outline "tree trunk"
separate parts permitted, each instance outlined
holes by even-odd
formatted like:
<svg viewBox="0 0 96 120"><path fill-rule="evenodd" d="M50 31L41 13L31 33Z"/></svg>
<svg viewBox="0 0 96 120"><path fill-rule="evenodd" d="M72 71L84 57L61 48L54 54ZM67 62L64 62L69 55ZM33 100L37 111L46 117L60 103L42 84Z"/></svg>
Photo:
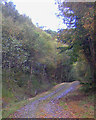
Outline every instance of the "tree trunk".
<svg viewBox="0 0 96 120"><path fill-rule="evenodd" d="M32 64L31 63L30 72L30 79L28 81L28 89L30 89L31 82L32 78L32 70L33 72L32 68Z"/></svg>
<svg viewBox="0 0 96 120"><path fill-rule="evenodd" d="M91 58L92 56L91 60L90 64L89 62L90 66L92 75L92 82L94 83L95 82L96 83L94 76L95 76L95 70L96 66L95 61L95 54L94 43L91 38L90 40L89 38L89 43L91 54Z"/></svg>
<svg viewBox="0 0 96 120"><path fill-rule="evenodd" d="M46 81L47 79L46 76L46 72L45 68L46 70L46 65L44 65L43 68L43 81ZM47 82L48 82L49 81L47 81Z"/></svg>
<svg viewBox="0 0 96 120"><path fill-rule="evenodd" d="M11 61L9 61L9 72L8 70L9 74L9 80L7 81L8 83L8 88L10 88L11 74L10 75L11 71Z"/></svg>

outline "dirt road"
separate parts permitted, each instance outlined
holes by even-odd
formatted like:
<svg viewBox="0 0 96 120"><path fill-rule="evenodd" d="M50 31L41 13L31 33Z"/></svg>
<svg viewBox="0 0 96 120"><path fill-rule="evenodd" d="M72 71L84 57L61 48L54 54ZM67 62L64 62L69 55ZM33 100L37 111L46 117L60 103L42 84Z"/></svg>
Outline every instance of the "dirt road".
<svg viewBox="0 0 96 120"><path fill-rule="evenodd" d="M52 90L49 91L44 95L37 99L36 99L25 106L18 110L12 115L9 117L14 118L39 118L43 116L45 116L45 118L61 118L59 117L63 118L61 117L65 118L68 117L66 118L70 117L70 111L68 112L61 113L61 112L63 108L61 106L57 106L56 103L59 101L57 100L63 97L68 93L74 91L79 84L79 81L74 81L76 82L66 83L62 83L61 85L57 86Z"/></svg>

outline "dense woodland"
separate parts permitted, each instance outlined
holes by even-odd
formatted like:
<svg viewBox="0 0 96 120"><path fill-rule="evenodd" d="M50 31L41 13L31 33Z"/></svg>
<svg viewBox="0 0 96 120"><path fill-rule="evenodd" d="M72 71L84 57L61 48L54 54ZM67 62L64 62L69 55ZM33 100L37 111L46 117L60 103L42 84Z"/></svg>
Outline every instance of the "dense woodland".
<svg viewBox="0 0 96 120"><path fill-rule="evenodd" d="M0 18L2 15L2 67L3 97L11 97L13 96L17 98L17 101L23 99L25 94L25 98L34 96L39 93L43 91L48 89L54 85L58 83L65 82L69 82L73 81L78 80L85 85L88 90L89 90L95 87L96 65L95 59L96 51L96 43L94 40L96 34L94 31L96 16L95 6L94 3L76 3L66 2L62 3L58 0L56 3L60 12L57 17L62 17L63 21L67 25L67 29L62 29L57 32L50 30L45 30L45 31L38 27L36 27L28 16L19 14L15 7L15 5L11 2L3 2L0 6L2 6L2 9L0 9ZM21 96L20 91L22 94Z"/></svg>

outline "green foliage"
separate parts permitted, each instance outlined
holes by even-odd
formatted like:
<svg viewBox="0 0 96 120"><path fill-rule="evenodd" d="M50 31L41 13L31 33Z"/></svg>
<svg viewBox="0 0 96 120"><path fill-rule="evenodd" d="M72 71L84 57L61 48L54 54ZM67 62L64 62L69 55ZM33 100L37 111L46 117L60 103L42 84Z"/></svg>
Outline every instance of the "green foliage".
<svg viewBox="0 0 96 120"><path fill-rule="evenodd" d="M14 4L11 2L4 2L6 3L2 5L3 12L1 12L2 16L2 58L3 78L3 82L5 86L9 89L10 89L6 95L4 90L3 92L7 97L11 97L11 92L14 93L15 97L19 95L16 94L22 93L22 99L25 94L30 97L35 96L35 91L40 92L47 89L51 86L61 82L67 82L71 81L78 80L85 84L86 83L91 84L93 79L92 70L93 66L92 69L89 64L89 61L94 61L93 56L90 45L91 42L93 47L93 41L89 42L89 34L92 41L92 35L93 29L91 17L91 13L90 12L88 16L86 9L84 15L80 13L80 16L78 16L78 9L75 10L71 2L68 7L66 3L65 7L66 6L70 9L68 11L64 10L62 6L63 11L64 11L63 15L63 18L65 13L65 21L68 22L68 23L71 27L70 29L60 30L58 34L54 31L50 30L46 30L44 31L34 25L29 17L25 15L20 15L16 9ZM85 14L85 18L89 17L88 18L91 20L91 29L89 29L86 25L86 19L85 20L85 22L83 18ZM73 25L76 27L72 27L71 22L74 21ZM93 9L92 6L87 8L89 9L87 10ZM78 18L77 20L76 17L80 17L81 23ZM78 60L82 57L82 58L82 61ZM21 91L25 89L25 93ZM83 56L84 55L89 57L83 57L81 56ZM76 3L75 7L79 5L77 4ZM70 11L70 10L72 6L72 11ZM85 7L86 8L86 5L82 5ZM69 21L66 21L67 20L68 17ZM72 17L72 21L70 18L71 17ZM75 21L76 18L77 21ZM16 88L17 86L18 90ZM17 93L15 92L18 91Z"/></svg>
<svg viewBox="0 0 96 120"><path fill-rule="evenodd" d="M54 74L56 65L54 61L55 60L56 52L55 54L56 48L56 42L53 37L57 33L51 31L52 34L48 34L48 33L35 26L32 22L30 18L25 15L20 15L16 9L14 4L11 2L4 2L6 3L2 3L2 10L3 8L2 17L2 54L3 82L3 86L7 86L8 91L6 92L5 88L4 90L3 88L3 95L11 99L11 93L14 94L13 98L15 98L16 102L26 98L35 96L36 94L41 92L50 88L51 84L54 82L53 79Z"/></svg>
<svg viewBox="0 0 96 120"><path fill-rule="evenodd" d="M49 34L53 37L55 37L57 35L56 31L53 31L49 29L44 31Z"/></svg>
<svg viewBox="0 0 96 120"><path fill-rule="evenodd" d="M61 51L62 52L69 50L69 55L71 58L70 57L71 64L75 64L73 63L77 61L80 65L82 64L79 62L78 62L78 58L79 58L84 55L82 63L86 61L88 67L89 67L87 71L85 70L84 69L81 73L81 70L79 70L79 74L83 74L79 76L84 76L84 78L83 79L79 77L80 79L80 81L86 82L86 79L89 84L90 84L91 81L91 84L96 84L95 81L95 77L94 79L95 72L94 70L96 69L95 58L94 35L94 9L94 3L90 3L86 2L87 3L72 2L74 3L70 2L66 1L67 2L61 2L58 0L57 1L58 7L60 11L59 17L60 16L62 16L64 22L67 26L67 29L63 30L60 30L58 34L58 41L62 41L64 43L69 45L69 46L65 48L66 47L59 48ZM83 75L86 74L86 77ZM92 87L94 86L92 85L91 85Z"/></svg>
<svg viewBox="0 0 96 120"><path fill-rule="evenodd" d="M2 97L13 98L14 96L12 93L12 91L5 88L5 86L3 86L2 91L3 95L2 93Z"/></svg>
<svg viewBox="0 0 96 120"><path fill-rule="evenodd" d="M60 101L59 105L63 107L65 109L63 110L68 110L68 107L66 103L62 101Z"/></svg>

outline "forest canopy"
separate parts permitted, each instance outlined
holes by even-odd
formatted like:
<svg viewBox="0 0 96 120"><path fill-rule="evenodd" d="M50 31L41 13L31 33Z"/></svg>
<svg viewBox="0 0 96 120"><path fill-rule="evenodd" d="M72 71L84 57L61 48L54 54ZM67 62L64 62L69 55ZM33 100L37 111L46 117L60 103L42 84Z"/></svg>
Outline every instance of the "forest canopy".
<svg viewBox="0 0 96 120"><path fill-rule="evenodd" d="M92 2L66 2L68 1L61 2L60 0L56 0L57 5L58 3L58 8L60 12L58 15L59 16L61 16L65 24L66 24L68 29L60 31L59 41L60 40L61 40L65 43L67 43L69 44L68 49L72 50L73 52L72 51L73 56L72 57L74 56L73 60L78 61L77 59L81 57L82 55L84 56L86 61L89 65L91 70L92 80L90 81L94 84L95 83L96 71L95 72L96 66L96 51L95 44L96 46L95 36L96 34L94 28L96 27L94 27L96 23L95 24L96 8L96 3ZM61 49L63 52L65 48L61 48Z"/></svg>

